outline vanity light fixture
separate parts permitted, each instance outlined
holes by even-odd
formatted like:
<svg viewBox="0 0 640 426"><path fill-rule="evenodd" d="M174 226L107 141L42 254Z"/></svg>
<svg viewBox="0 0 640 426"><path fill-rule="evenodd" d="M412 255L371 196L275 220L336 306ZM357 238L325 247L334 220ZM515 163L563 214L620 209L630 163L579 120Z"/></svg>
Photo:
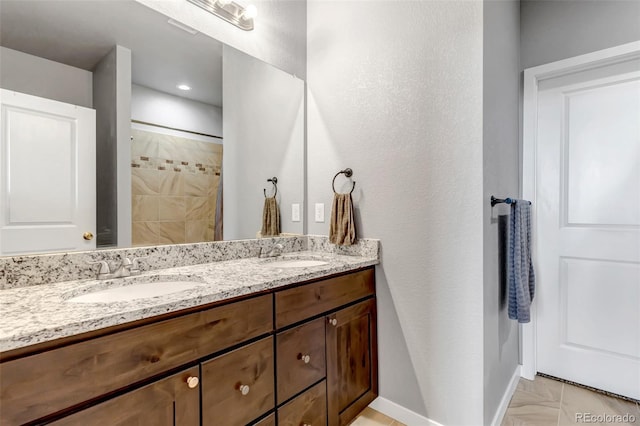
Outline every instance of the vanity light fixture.
<svg viewBox="0 0 640 426"><path fill-rule="evenodd" d="M249 5L245 7L231 0L187 0L191 3L236 26L237 27L246 31L250 31L254 29L254 19L257 14L257 8L253 5Z"/></svg>
<svg viewBox="0 0 640 426"><path fill-rule="evenodd" d="M180 84L176 86L179 89L184 91L188 91L191 90L191 87L185 84Z"/></svg>

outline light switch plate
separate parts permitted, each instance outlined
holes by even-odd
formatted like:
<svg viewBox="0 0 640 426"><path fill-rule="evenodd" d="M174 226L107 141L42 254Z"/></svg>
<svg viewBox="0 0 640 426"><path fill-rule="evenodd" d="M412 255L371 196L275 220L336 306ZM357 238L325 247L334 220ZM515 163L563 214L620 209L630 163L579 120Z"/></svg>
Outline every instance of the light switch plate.
<svg viewBox="0 0 640 426"><path fill-rule="evenodd" d="M324 216L324 203L316 203L315 206L315 222L321 223L325 221Z"/></svg>
<svg viewBox="0 0 640 426"><path fill-rule="evenodd" d="M291 214L292 222L300 222L300 204L296 203L295 203L293 204L292 205Z"/></svg>

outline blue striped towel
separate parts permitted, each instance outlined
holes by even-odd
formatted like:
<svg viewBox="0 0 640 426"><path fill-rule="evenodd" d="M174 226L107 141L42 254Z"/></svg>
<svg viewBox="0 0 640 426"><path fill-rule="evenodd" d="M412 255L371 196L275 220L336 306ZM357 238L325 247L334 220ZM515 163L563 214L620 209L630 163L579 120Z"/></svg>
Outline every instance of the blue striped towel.
<svg viewBox="0 0 640 426"><path fill-rule="evenodd" d="M535 291L535 278L531 255L531 211L530 202L523 200L515 200L511 205L511 210L509 230L509 245L507 261L508 292L509 296L508 313L510 319L518 320L519 323L528 323L530 319L530 307Z"/></svg>

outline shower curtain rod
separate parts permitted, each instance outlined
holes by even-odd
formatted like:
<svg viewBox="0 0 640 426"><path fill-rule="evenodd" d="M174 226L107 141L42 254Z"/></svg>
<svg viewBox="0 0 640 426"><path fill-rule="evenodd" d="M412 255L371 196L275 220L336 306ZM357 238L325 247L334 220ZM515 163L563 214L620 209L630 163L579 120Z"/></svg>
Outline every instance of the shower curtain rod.
<svg viewBox="0 0 640 426"><path fill-rule="evenodd" d="M177 131L203 136L219 139L224 139L220 136L217 136L209 134L192 131L176 128L158 124L132 119L131 122L134 123L152 126L171 130Z"/></svg>

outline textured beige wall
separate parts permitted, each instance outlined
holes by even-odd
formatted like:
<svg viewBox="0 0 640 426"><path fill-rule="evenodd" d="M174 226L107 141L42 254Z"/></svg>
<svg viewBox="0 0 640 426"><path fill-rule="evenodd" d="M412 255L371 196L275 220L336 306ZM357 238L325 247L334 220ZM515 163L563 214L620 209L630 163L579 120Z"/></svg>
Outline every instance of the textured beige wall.
<svg viewBox="0 0 640 426"><path fill-rule="evenodd" d="M222 145L140 130L132 129L132 234L134 246L201 242L214 240L215 213L222 160Z"/></svg>

